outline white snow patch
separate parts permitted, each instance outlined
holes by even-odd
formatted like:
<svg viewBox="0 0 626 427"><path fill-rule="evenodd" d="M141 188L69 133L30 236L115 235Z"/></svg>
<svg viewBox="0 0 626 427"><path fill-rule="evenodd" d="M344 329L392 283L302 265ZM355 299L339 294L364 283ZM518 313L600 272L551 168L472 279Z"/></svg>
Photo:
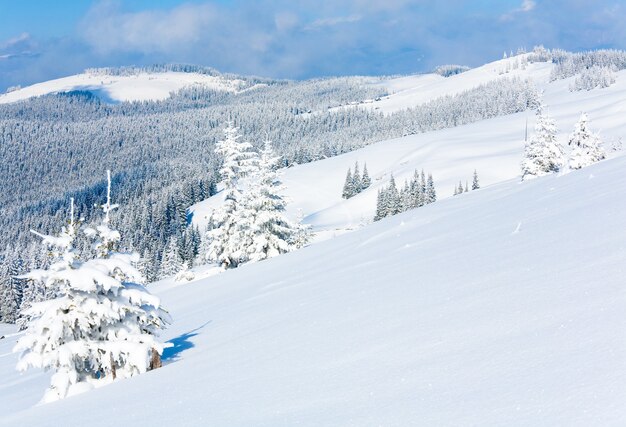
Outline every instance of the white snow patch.
<svg viewBox="0 0 626 427"><path fill-rule="evenodd" d="M201 85L211 89L234 92L240 89L243 82L239 80L230 80L217 76L213 76L196 73L169 72L161 73L143 73L127 76L114 76L103 74L85 73L39 83L0 95L0 103L10 103L42 95L82 90L91 92L108 102L136 101L163 100L169 97L171 93L188 86Z"/></svg>

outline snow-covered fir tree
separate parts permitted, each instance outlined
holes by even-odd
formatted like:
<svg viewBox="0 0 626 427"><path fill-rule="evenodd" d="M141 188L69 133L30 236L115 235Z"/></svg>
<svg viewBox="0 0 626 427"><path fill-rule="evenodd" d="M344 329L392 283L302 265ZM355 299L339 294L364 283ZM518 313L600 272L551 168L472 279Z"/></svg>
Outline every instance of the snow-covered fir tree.
<svg viewBox="0 0 626 427"><path fill-rule="evenodd" d="M355 194L356 194L354 186L354 180L352 174L351 168L349 168L346 175L342 192L342 198L347 199L351 197Z"/></svg>
<svg viewBox="0 0 626 427"><path fill-rule="evenodd" d="M434 181L432 174L429 173L424 194L424 204L428 204L436 202L437 198L435 186Z"/></svg>
<svg viewBox="0 0 626 427"><path fill-rule="evenodd" d="M9 272L9 265L3 262L0 266L0 322L7 323L14 323L17 319L19 312L19 302L15 290L12 285L12 281Z"/></svg>
<svg viewBox="0 0 626 427"><path fill-rule="evenodd" d="M592 90L598 88L606 88L615 83L616 79L615 74L610 67L606 67L592 66L581 71L580 75L576 77L574 81L569 87L570 91Z"/></svg>
<svg viewBox="0 0 626 427"><path fill-rule="evenodd" d="M583 112L580 117L579 121L575 125L574 131L570 136L568 143L569 146L573 147L569 157L569 167L572 169L579 169L604 159L606 155L599 137L590 131L589 127L587 114Z"/></svg>
<svg viewBox="0 0 626 427"><path fill-rule="evenodd" d="M104 219L96 228L85 230L86 234L95 238L94 248L97 254L95 258L84 261L79 260L73 246L78 230L78 225L73 217L57 236L41 235L44 245L51 247L60 254L48 268L29 271L26 277L30 280L41 282L55 291L56 297L47 301L35 303L25 312L29 320L26 332L19 340L14 350L21 353L18 369L23 370L32 367L54 370L50 387L44 395L43 401L56 400L114 380L129 377L159 366L164 345L156 340L156 334L168 323L168 315L161 307L159 299L151 295L141 284L141 275L131 264L139 258L136 254L125 254L114 251L120 239L120 233L110 228L110 213L115 206L110 203L110 174L107 202L103 205Z"/></svg>
<svg viewBox="0 0 626 427"><path fill-rule="evenodd" d="M522 171L522 180L547 174L557 172L561 169L564 164L564 154L563 149L556 136L557 130L555 122L545 111L545 107L541 103L538 107L534 133L525 144L525 152L521 167Z"/></svg>
<svg viewBox="0 0 626 427"><path fill-rule="evenodd" d="M436 194L434 181L430 173L427 180L423 169L421 175L416 169L411 182L406 182L399 192L392 174L388 186L378 190L377 199L376 210L374 221L411 209L419 207L436 201Z"/></svg>
<svg viewBox="0 0 626 427"><path fill-rule="evenodd" d="M354 174L351 168L348 169L344 183L342 191L342 198L347 199L352 197L366 189L371 185L371 179L367 170L367 166L368 165L364 164L363 174L361 176L358 162L357 160L354 167Z"/></svg>
<svg viewBox="0 0 626 427"><path fill-rule="evenodd" d="M216 144L216 153L223 158L223 165L220 171L224 186L224 203L213 212L209 220L209 230L206 236L209 242L207 246L207 260L217 263L225 268L234 268L241 262L243 255L242 236L239 222L242 198L242 179L248 176L256 170L259 156L253 151L250 143L242 141L237 129L231 122L224 131L225 138Z"/></svg>
<svg viewBox="0 0 626 427"><path fill-rule="evenodd" d="M175 236L172 236L164 250L161 259L159 277L163 278L175 276L180 271L183 269L184 263L180 255L180 250L178 240Z"/></svg>
<svg viewBox="0 0 626 427"><path fill-rule="evenodd" d="M359 168L358 161L355 164L354 172L352 177L353 181L353 188L354 194L357 194L361 192L363 187L362 186L362 180Z"/></svg>
<svg viewBox="0 0 626 427"><path fill-rule="evenodd" d="M384 203L384 208L385 216L391 216L396 214L402 211L401 198L393 174L392 174L390 178L389 184L385 192Z"/></svg>
<svg viewBox="0 0 626 427"><path fill-rule="evenodd" d="M296 220L298 227L293 240L292 244L297 248L301 248L308 244L311 240L313 236L313 232L310 225L304 223L304 216L302 210L298 208L298 212Z"/></svg>
<svg viewBox="0 0 626 427"><path fill-rule="evenodd" d="M159 279L160 275L160 261L156 253L148 249L146 249L137 263L137 267L146 281L146 283L151 283Z"/></svg>
<svg viewBox="0 0 626 427"><path fill-rule="evenodd" d="M472 182L472 186L471 188L472 190L476 190L480 188L479 180L477 170L474 170Z"/></svg>
<svg viewBox="0 0 626 427"><path fill-rule="evenodd" d="M365 163L364 165L362 178L361 179L361 190L364 190L368 188L371 184L371 179L368 172L367 168L367 164Z"/></svg>
<svg viewBox="0 0 626 427"><path fill-rule="evenodd" d="M239 262L258 261L277 256L295 249L304 243L299 235L299 225L288 219L285 212L286 202L282 195L283 188L276 170L278 159L275 155L270 142L266 141L258 163L258 169L251 177L250 184L243 196L239 226L241 238L242 253Z"/></svg>
<svg viewBox="0 0 626 427"><path fill-rule="evenodd" d="M463 184L462 186L462 181L459 181L459 183L457 187L457 194L462 194L464 191Z"/></svg>

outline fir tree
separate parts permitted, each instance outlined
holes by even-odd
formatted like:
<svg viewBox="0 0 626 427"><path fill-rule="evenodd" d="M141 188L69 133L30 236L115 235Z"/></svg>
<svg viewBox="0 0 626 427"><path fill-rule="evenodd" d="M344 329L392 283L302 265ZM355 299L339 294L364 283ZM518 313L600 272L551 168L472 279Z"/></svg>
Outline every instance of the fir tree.
<svg viewBox="0 0 626 427"><path fill-rule="evenodd" d="M400 193L401 207L401 211L405 211L415 207L413 202L413 198L411 192L411 187L408 181L405 179L404 185Z"/></svg>
<svg viewBox="0 0 626 427"><path fill-rule="evenodd" d="M597 135L591 132L588 127L588 119L586 114L582 112L580 119L576 124L574 130L569 139L568 144L573 147L569 159L569 167L572 169L579 169L585 167L601 160L606 157L605 151L602 147L600 139Z"/></svg>
<svg viewBox="0 0 626 427"><path fill-rule="evenodd" d="M23 303L25 289L27 285L27 280L23 276L27 271L25 263L20 254L18 253L9 263L9 285L12 289L12 293L15 299L15 303L20 310ZM17 312L15 317L19 317Z"/></svg>
<svg viewBox="0 0 626 427"><path fill-rule="evenodd" d="M457 194L462 194L464 192L464 188L462 184L462 180L461 182L460 180L457 188Z"/></svg>
<svg viewBox="0 0 626 427"><path fill-rule="evenodd" d="M294 242L301 240L302 236L298 236L299 227L288 219L285 212L286 203L282 195L283 187L275 170L278 160L275 156L270 142L266 141L260 158L258 169L252 179L250 187L244 198L242 220L239 224L242 237L241 261L259 261L285 253L295 249Z"/></svg>
<svg viewBox="0 0 626 427"><path fill-rule="evenodd" d="M362 178L361 181L361 186L362 190L369 188L371 184L371 179L368 172L367 168L367 164L365 163L364 165Z"/></svg>
<svg viewBox="0 0 626 427"><path fill-rule="evenodd" d="M354 187L354 179L353 179L351 170L349 167L344 184L342 193L342 197L345 199L349 199L351 197L355 194Z"/></svg>
<svg viewBox="0 0 626 427"><path fill-rule="evenodd" d="M154 251L150 249L145 249L140 259L137 264L138 269L146 280L146 283L151 283L159 279L159 269L160 261L158 257Z"/></svg>
<svg viewBox="0 0 626 427"><path fill-rule="evenodd" d="M298 209L297 222L298 227L296 232L291 243L294 247L299 249L303 247L311 241L312 237L312 230L310 225L304 223L304 217L301 209Z"/></svg>
<svg viewBox="0 0 626 427"><path fill-rule="evenodd" d="M475 170L473 175L472 190L476 190L480 188L478 176L477 171Z"/></svg>
<svg viewBox="0 0 626 427"><path fill-rule="evenodd" d="M525 157L522 163L522 180L551 173L558 172L563 165L563 150L556 138L557 129L554 120L544 112L544 106L540 104L537 111L537 118L535 126L535 132L527 142L525 146Z"/></svg>
<svg viewBox="0 0 626 427"><path fill-rule="evenodd" d="M355 195L361 192L363 188L362 180L359 169L358 161L356 162L355 163L355 167L354 172L352 177L353 185L352 184L353 190L353 195Z"/></svg>
<svg viewBox="0 0 626 427"><path fill-rule="evenodd" d="M387 189L385 192L385 216L391 216L401 212L401 202L400 195L395 182L393 175L391 175L390 181Z"/></svg>
<svg viewBox="0 0 626 427"><path fill-rule="evenodd" d="M241 240L239 219L239 212L242 196L240 180L248 176L256 169L258 160L256 153L251 151L252 147L249 143L240 141L241 136L233 125L229 124L225 131L225 139L217 143L215 152L223 157L223 165L220 171L224 184L224 202L222 206L214 211L209 221L207 257L211 261L216 262L226 268L235 268L240 262L241 254Z"/></svg>
<svg viewBox="0 0 626 427"><path fill-rule="evenodd" d="M180 255L178 240L175 235L169 238L168 245L164 248L161 260L161 266L159 272L159 278L165 278L175 276L178 272L182 270L184 263Z"/></svg>
<svg viewBox="0 0 626 427"><path fill-rule="evenodd" d="M418 207L422 206L424 202L423 199L423 195L421 190L421 186L419 180L419 173L416 168L410 184L410 190L412 201L412 207Z"/></svg>
<svg viewBox="0 0 626 427"><path fill-rule="evenodd" d="M21 353L18 369L23 370L32 367L56 370L51 379L51 385L44 397L44 401L57 400L91 387L144 372L156 365L164 346L155 339L156 332L165 326L168 316L161 308L159 299L149 294L139 282L141 275L131 264L137 255L117 253L113 249L120 240L120 234L109 227L109 215L114 206L110 202L110 174L107 201L103 208L106 217L98 228L85 230L87 234L96 238L97 257L84 262L79 260L73 246L78 227L73 218L58 236L41 236L45 244L55 248L62 255L47 269L33 270L27 275L30 280L40 281L56 290L58 297L34 304L25 314L30 318L27 330L14 349Z"/></svg>
<svg viewBox="0 0 626 427"><path fill-rule="evenodd" d="M426 204L434 203L437 199L435 187L433 178L431 174L429 174L426 186L425 197L424 196L425 201L425 205Z"/></svg>
<svg viewBox="0 0 626 427"><path fill-rule="evenodd" d="M383 191L380 188L377 193L377 199L376 210L374 218L374 221L378 221L385 217L385 211L386 207L385 204L385 200Z"/></svg>
<svg viewBox="0 0 626 427"><path fill-rule="evenodd" d="M5 262L0 265L0 322L7 323L14 323L17 319L19 308L18 301L9 273L8 265Z"/></svg>

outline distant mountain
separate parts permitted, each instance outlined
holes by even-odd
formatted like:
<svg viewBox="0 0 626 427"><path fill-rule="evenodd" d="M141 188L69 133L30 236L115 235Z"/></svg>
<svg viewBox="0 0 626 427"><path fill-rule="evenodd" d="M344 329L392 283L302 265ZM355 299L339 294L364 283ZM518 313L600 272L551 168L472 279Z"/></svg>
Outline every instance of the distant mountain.
<svg viewBox="0 0 626 427"><path fill-rule="evenodd" d="M96 68L87 70L83 73L40 83L22 88L13 88L6 93L0 95L0 103L10 103L44 95L77 91L90 92L97 96L105 102L112 103L127 101L157 101L167 99L172 93L191 86L196 86L211 90L229 92L236 92L250 87L264 79L248 78L226 74L222 74L212 68L204 67L176 65L165 65L163 66L140 67Z"/></svg>

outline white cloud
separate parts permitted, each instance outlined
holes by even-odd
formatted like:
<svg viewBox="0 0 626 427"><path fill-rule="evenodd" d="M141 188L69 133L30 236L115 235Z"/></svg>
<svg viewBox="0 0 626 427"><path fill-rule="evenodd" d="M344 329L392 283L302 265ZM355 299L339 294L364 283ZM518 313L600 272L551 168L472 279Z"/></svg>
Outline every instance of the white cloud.
<svg viewBox="0 0 626 427"><path fill-rule="evenodd" d="M138 51L146 53L157 52L170 52L174 49L183 48L201 38L203 32L212 26L218 18L218 12L209 4L185 4L169 10L155 10L136 12L121 12L117 3L106 1L97 4L91 9L83 21L81 27L83 39L99 53L108 53L118 51Z"/></svg>
<svg viewBox="0 0 626 427"><path fill-rule="evenodd" d="M524 12L528 12L534 9L536 5L535 1L531 0L524 0L519 10L519 11Z"/></svg>
<svg viewBox="0 0 626 427"><path fill-rule="evenodd" d="M304 28L304 30L314 30L325 27L330 27L342 24L358 22L362 19L361 15L352 15L348 16L338 17L325 18L316 20L311 23Z"/></svg>
<svg viewBox="0 0 626 427"><path fill-rule="evenodd" d="M31 42L31 37L29 33L24 32L19 35L11 38L5 41L0 44L0 48L5 49L15 48L17 46L25 44Z"/></svg>
<svg viewBox="0 0 626 427"><path fill-rule="evenodd" d="M38 55L37 51L38 49L37 44L34 42L29 33L24 32L17 36L6 40L0 43L0 60L6 60L15 58L34 57Z"/></svg>
<svg viewBox="0 0 626 427"><path fill-rule="evenodd" d="M505 14L501 15L500 19L503 21L509 21L513 19L516 14L529 12L535 9L537 3L533 0L523 0L520 7L516 8Z"/></svg>

